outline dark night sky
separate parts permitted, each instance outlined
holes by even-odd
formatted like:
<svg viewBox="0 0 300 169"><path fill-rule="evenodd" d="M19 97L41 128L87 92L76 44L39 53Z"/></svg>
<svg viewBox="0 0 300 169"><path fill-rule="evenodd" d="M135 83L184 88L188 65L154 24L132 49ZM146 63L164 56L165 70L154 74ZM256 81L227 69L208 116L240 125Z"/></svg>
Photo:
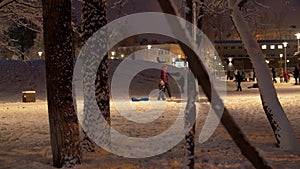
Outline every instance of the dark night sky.
<svg viewBox="0 0 300 169"><path fill-rule="evenodd" d="M287 25L287 27L291 25L296 25L299 29L300 27L300 0L288 0L288 4L285 0L256 0L258 1L265 5L270 7L270 9L263 10L268 12L270 16L274 16L277 15L283 18L283 24ZM125 12L126 10L126 14L129 14L141 12L150 12L152 11L161 12L161 10L157 1L158 0L128 0L128 3L124 9ZM174 0L180 5L181 1L182 0ZM112 13L109 13L109 15L112 19Z"/></svg>
<svg viewBox="0 0 300 169"><path fill-rule="evenodd" d="M270 13L271 15L275 13L276 13L283 17L284 23L284 24L289 25L296 25L298 29L299 27L300 29L300 1L298 0L289 0L289 2L283 2L283 0L262 0L264 4L270 6Z"/></svg>

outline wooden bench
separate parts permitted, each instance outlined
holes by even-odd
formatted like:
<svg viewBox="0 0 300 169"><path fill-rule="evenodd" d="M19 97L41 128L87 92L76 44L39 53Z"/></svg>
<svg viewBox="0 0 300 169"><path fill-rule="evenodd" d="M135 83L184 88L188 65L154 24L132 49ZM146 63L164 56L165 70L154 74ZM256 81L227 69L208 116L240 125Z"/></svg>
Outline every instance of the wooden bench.
<svg viewBox="0 0 300 169"><path fill-rule="evenodd" d="M35 102L36 100L36 91L23 91L22 94L22 101L25 102Z"/></svg>

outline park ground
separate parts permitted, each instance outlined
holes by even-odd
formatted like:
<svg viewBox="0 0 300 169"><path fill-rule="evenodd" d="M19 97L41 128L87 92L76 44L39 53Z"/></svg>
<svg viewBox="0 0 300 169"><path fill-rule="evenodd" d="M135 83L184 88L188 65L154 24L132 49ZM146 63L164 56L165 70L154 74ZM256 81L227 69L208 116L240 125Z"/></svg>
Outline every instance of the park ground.
<svg viewBox="0 0 300 169"><path fill-rule="evenodd" d="M50 142L50 136L46 96L43 79L43 65L39 63L28 65L20 65L21 63L13 63L8 69L1 65L1 73L0 94L0 168L27 169L43 169L52 168L52 158ZM248 88L253 82L242 82L243 92L235 92L235 83L231 81L226 81L227 89L227 96L225 101L225 105L251 144L255 146L268 163L275 168L292 168L297 169L300 165L300 154L280 149L275 146L276 141L261 104L258 88ZM241 153L223 126L220 123L212 136L205 142L201 144L198 141L199 134L206 118L210 104L201 93L199 102L197 102L198 112L196 133L195 158L195 168L254 168L251 164ZM183 168L184 160L184 140L177 145L165 153L151 157L134 159L118 156L99 148L93 153L83 153L83 159L82 164L75 167L82 169L88 168L92 169L96 168L131 169L146 168L144 169L167 168ZM163 115L154 122L142 124L137 124L125 119L119 113L113 105L111 107L111 117L112 125L115 129L124 134L135 137L144 137L156 135L167 129L178 114L176 113L181 105L178 101L167 101ZM300 121L300 85L294 85L292 80L288 83L277 83L275 86L281 104L292 126L294 132L300 144L300 131L299 127ZM21 91L25 89L35 89L37 92L37 98L36 102L30 103L23 103ZM131 105L142 114L146 112L149 108L149 102L135 102ZM151 103L159 103L164 102L155 100ZM28 68L32 71L27 72Z"/></svg>

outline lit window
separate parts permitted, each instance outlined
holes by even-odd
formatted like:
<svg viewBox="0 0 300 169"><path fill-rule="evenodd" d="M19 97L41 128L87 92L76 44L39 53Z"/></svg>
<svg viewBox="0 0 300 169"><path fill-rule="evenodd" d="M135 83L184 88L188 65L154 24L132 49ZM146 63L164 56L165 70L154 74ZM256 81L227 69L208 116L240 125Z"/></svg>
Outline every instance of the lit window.
<svg viewBox="0 0 300 169"><path fill-rule="evenodd" d="M270 49L273 50L275 49L275 45L270 45Z"/></svg>
<svg viewBox="0 0 300 169"><path fill-rule="evenodd" d="M283 45L278 45L278 49L283 49Z"/></svg>
<svg viewBox="0 0 300 169"><path fill-rule="evenodd" d="M263 49L267 49L267 45L262 45L261 49L262 48Z"/></svg>

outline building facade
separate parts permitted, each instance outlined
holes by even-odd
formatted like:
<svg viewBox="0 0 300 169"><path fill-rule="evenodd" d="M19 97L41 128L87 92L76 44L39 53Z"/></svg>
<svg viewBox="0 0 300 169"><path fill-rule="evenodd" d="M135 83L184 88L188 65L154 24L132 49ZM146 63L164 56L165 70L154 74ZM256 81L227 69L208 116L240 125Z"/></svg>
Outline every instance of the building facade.
<svg viewBox="0 0 300 169"><path fill-rule="evenodd" d="M298 56L295 56L295 54L298 50L298 44L297 40L257 40L258 43L264 55L266 62L270 68L272 67L276 69L282 67L284 68L286 63L287 70L290 71L292 70L294 66L299 66ZM214 42L216 49L218 52L220 57L222 58L223 64L227 70L231 70L236 68L240 70L248 70L253 68L252 63L242 43L242 41L238 40L230 40L226 41L216 41ZM287 42L287 46L285 48L282 42Z"/></svg>
<svg viewBox="0 0 300 169"><path fill-rule="evenodd" d="M183 67L187 66L186 57L178 44L169 43L167 44L160 44L148 45L128 46L124 46L116 47L111 50L109 54L110 59L123 59L125 58L135 60L142 60L152 62L163 63L173 65L177 67Z"/></svg>

